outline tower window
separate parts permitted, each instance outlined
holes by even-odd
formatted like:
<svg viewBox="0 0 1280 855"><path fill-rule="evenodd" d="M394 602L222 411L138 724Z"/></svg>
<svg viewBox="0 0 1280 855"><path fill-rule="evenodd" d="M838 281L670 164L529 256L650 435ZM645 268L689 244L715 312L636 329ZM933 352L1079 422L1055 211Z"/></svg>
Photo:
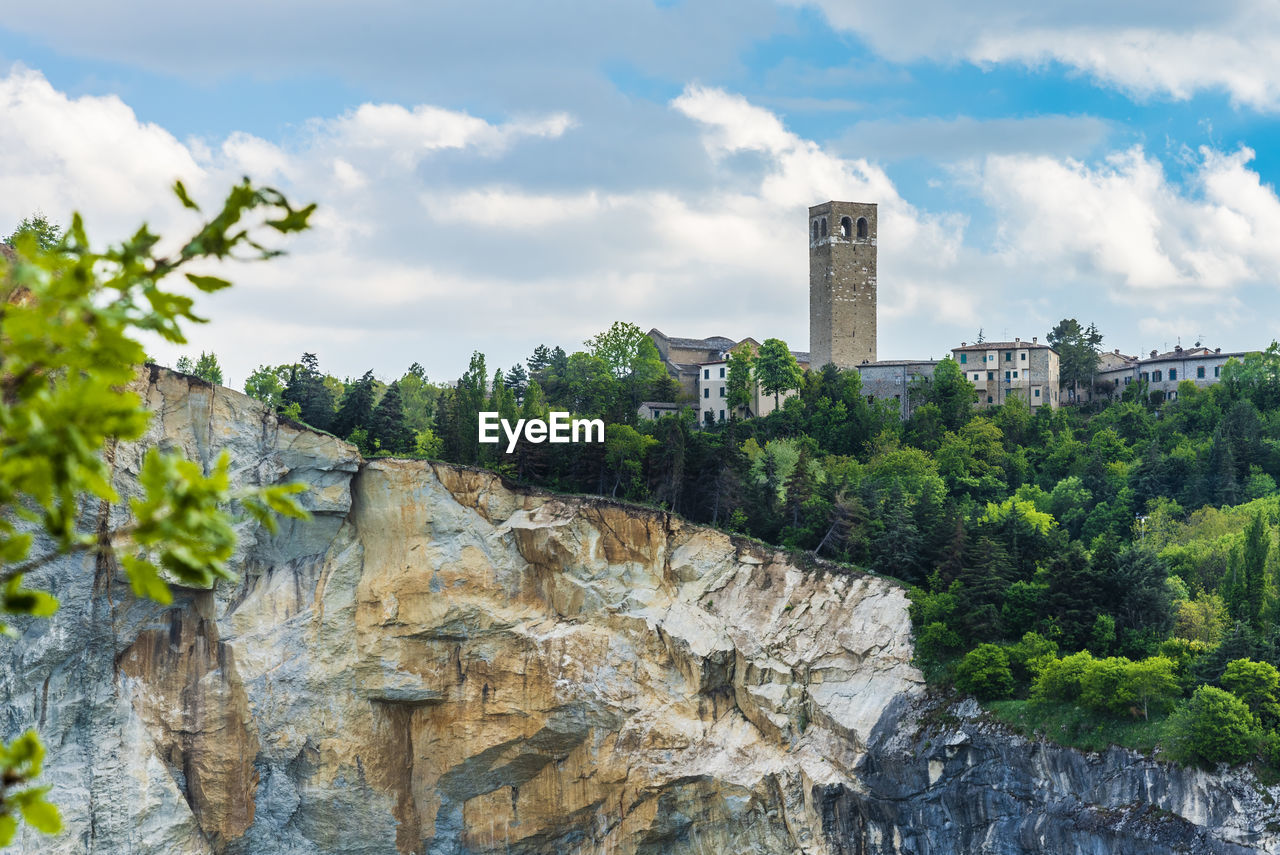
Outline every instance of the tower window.
<svg viewBox="0 0 1280 855"><path fill-rule="evenodd" d="M867 218L861 217L857 220L857 238L868 238L869 230Z"/></svg>
<svg viewBox="0 0 1280 855"><path fill-rule="evenodd" d="M812 238L815 242L819 237L819 222L815 219L812 224Z"/></svg>
<svg viewBox="0 0 1280 855"><path fill-rule="evenodd" d="M853 227L851 219L846 216L841 218L841 236L846 239L853 237Z"/></svg>
<svg viewBox="0 0 1280 855"><path fill-rule="evenodd" d="M827 237L828 233L827 221L825 217L820 220L820 229L821 237Z"/></svg>

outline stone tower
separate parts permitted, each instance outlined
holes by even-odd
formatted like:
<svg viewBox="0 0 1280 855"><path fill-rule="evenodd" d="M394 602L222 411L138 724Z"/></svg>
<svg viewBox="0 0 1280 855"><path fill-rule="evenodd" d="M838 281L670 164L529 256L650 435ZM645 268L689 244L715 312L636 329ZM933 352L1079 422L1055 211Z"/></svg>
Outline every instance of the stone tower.
<svg viewBox="0 0 1280 855"><path fill-rule="evenodd" d="M811 364L816 370L829 362L846 369L877 358L877 204L831 201L809 208L810 312L810 338Z"/></svg>

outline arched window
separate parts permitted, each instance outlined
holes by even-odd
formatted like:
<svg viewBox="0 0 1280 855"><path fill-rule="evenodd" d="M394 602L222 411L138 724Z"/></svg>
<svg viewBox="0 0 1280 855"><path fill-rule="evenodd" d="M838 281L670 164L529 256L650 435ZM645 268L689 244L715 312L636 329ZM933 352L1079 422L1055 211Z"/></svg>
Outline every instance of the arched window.
<svg viewBox="0 0 1280 855"><path fill-rule="evenodd" d="M868 222L866 218L860 217L857 221L857 238L864 238L868 237Z"/></svg>
<svg viewBox="0 0 1280 855"><path fill-rule="evenodd" d="M812 238L815 242L819 237L819 222L815 219L812 224Z"/></svg>
<svg viewBox="0 0 1280 855"><path fill-rule="evenodd" d="M825 217L821 219L821 236L825 238L828 234L827 221Z"/></svg>
<svg viewBox="0 0 1280 855"><path fill-rule="evenodd" d="M841 218L841 237L847 239L852 237L852 222L850 218L846 216Z"/></svg>

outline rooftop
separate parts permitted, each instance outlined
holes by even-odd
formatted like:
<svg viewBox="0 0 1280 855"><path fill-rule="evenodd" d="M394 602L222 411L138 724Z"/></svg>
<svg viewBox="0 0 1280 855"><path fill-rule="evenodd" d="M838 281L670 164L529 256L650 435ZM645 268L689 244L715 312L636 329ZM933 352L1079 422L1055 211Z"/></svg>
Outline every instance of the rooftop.
<svg viewBox="0 0 1280 855"><path fill-rule="evenodd" d="M1012 341L989 341L972 344L962 342L961 346L952 348L952 351L978 351L1008 349L1037 349L1041 348L1053 350L1050 345L1038 342L1034 337L1031 341L1016 339Z"/></svg>

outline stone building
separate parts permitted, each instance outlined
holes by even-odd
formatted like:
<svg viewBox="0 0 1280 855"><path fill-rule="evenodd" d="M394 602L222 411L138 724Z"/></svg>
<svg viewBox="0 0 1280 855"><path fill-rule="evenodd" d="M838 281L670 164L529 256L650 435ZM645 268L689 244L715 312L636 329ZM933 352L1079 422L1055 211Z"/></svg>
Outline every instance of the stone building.
<svg viewBox="0 0 1280 855"><path fill-rule="evenodd" d="M885 360L860 364L856 367L861 376L863 392L871 399L892 400L897 403L901 418L908 419L920 401L912 401L911 392L920 383L931 383L938 360Z"/></svg>
<svg viewBox="0 0 1280 855"><path fill-rule="evenodd" d="M728 406L727 396L728 361L726 354L726 358L706 363L700 366L701 373L698 379L697 403L700 423L723 421L733 414ZM781 393L776 400L774 395L764 393L757 381L752 387L750 404L736 412L739 418L746 418L769 415L798 391L792 390ZM810 353L791 350L801 369L806 371L810 366ZM759 349L753 338L749 338L738 344L751 347L753 352Z"/></svg>
<svg viewBox="0 0 1280 855"><path fill-rule="evenodd" d="M1176 400L1180 382L1190 380L1198 387L1203 388L1219 381L1222 370L1230 359L1243 360L1247 352L1222 353L1221 348L1196 347L1185 349L1177 345L1174 350L1163 353L1153 350L1133 368L1133 382L1139 380L1147 383L1149 392L1163 392L1168 400Z"/></svg>
<svg viewBox="0 0 1280 855"><path fill-rule="evenodd" d="M648 336L654 343L669 373L680 385L682 392L690 398L698 394L698 379L700 375L700 367L703 363L724 359L728 351L740 342L721 336L697 339L667 336L655 327L648 332Z"/></svg>
<svg viewBox="0 0 1280 855"><path fill-rule="evenodd" d="M1033 337L1029 343L1018 338L1011 341L969 344L962 342L961 346L952 349L953 357L966 377L978 390L977 407L1000 405L1014 396L1024 399L1031 408L1047 405L1056 409L1059 405L1059 358L1055 349Z"/></svg>
<svg viewBox="0 0 1280 855"><path fill-rule="evenodd" d="M810 279L810 349L813 365L818 368L830 363L846 369L877 361L877 204L830 201L808 209Z"/></svg>

